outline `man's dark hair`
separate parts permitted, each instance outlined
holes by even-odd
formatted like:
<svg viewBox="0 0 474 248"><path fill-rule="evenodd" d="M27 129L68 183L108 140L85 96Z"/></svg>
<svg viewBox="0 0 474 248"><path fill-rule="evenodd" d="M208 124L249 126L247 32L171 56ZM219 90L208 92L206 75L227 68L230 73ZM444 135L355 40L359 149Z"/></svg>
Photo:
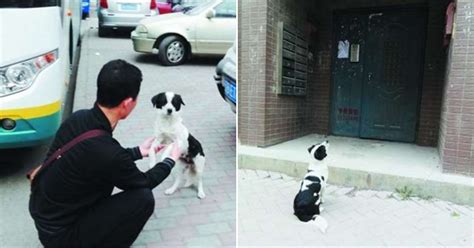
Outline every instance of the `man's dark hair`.
<svg viewBox="0 0 474 248"><path fill-rule="evenodd" d="M131 96L135 101L139 92L142 79L142 73L137 67L123 60L112 60L104 65L99 73L97 81L97 103L102 106L110 108L118 106L122 101Z"/></svg>

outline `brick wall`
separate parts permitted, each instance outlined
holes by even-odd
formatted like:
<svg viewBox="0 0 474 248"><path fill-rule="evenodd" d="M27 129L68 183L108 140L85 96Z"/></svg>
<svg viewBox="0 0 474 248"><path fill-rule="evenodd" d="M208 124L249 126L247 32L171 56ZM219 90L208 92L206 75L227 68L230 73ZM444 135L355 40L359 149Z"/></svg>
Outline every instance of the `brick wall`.
<svg viewBox="0 0 474 248"><path fill-rule="evenodd" d="M301 17L300 13L305 13L304 6L293 1L288 0L262 1L239 0L239 7L239 73L239 107L238 111L239 123L239 139L242 144L257 146L266 146L288 140L317 130L311 120L315 118L314 105L318 100L312 97L299 97L279 96L275 94L276 74L275 66L276 62L276 27L278 21L283 20L294 25L305 24L306 17ZM309 82L318 82L314 72L309 74ZM308 84L308 96L312 95L316 86ZM318 99L322 103L327 105L329 101ZM328 113L323 113L321 118L328 118ZM315 68L312 60L309 67ZM313 38L313 43L318 42Z"/></svg>
<svg viewBox="0 0 474 248"><path fill-rule="evenodd" d="M262 39L261 30L266 30L266 36L259 42L264 43L257 54L266 56L262 60L258 59L258 64L249 63L256 53L247 52L248 48L239 43L239 48L246 49L239 58L239 73L245 74L240 79L239 86L244 87L239 89L239 106L247 107L239 110L239 136L243 144L266 146L289 140L310 133L329 134L331 90L332 18L333 10L340 9L362 8L386 6L401 4L424 4L428 6L428 21L423 82L416 142L421 145L437 146L441 103L442 89L445 76L446 52L442 45L444 18L444 10L447 0L407 0L403 1L385 0L378 1L364 0L352 1L344 0L322 1L300 1L289 0L247 1L241 0L248 5L240 5L239 22L250 22L248 25L239 26L239 42L247 42L251 38L255 38L249 30L252 29L259 32L255 35ZM307 91L307 97L302 98L296 97L280 96L275 93L275 88L277 76L275 68L276 62L276 29L278 21L282 21L306 28L315 25L317 29L316 33L306 32L309 43L309 50L313 59L309 61L309 69ZM253 6L258 3L266 2L266 11L260 12L259 17L266 17L266 20L258 19L256 23L251 22L247 9L255 11ZM249 106L249 101L255 101L254 105L262 106L259 119L252 122L252 118L245 112ZM265 94L249 96L257 91L248 92L248 83L251 79L258 91L263 90ZM252 71L259 70L264 70L264 77L257 78L248 73L247 68ZM262 22L266 22L266 26L261 28ZM258 136L249 134L258 132ZM247 119L241 120L241 115Z"/></svg>
<svg viewBox="0 0 474 248"><path fill-rule="evenodd" d="M455 32L451 41L450 48L450 56L447 71L447 81L444 89L439 143L439 148L444 172L457 173L474 176L474 33L474 5L473 1L465 0L458 0L455 18Z"/></svg>
<svg viewBox="0 0 474 248"><path fill-rule="evenodd" d="M238 130L240 143L255 146L262 146L264 141L265 119L265 85L266 73L265 69L266 47L266 21L267 5L266 1L258 0L239 0L238 19L238 59Z"/></svg>
<svg viewBox="0 0 474 248"><path fill-rule="evenodd" d="M265 146L285 141L308 134L312 131L312 124L310 120L313 115L317 114L314 110L314 98L312 98L315 86L314 73L308 74L307 97L284 96L276 94L277 70L276 66L277 60L276 50L277 44L277 26L279 21L298 27L301 31L306 24L307 12L301 1L283 0L273 0L268 1L267 24L267 33L266 66L267 74L265 79L266 89L265 97L266 101L265 124ZM308 60L308 68L314 68L314 60ZM316 41L310 40L310 44Z"/></svg>
<svg viewBox="0 0 474 248"><path fill-rule="evenodd" d="M420 145L431 146L436 146L438 141L442 94L443 87L445 80L445 73L447 54L447 49L443 44L443 39L445 23L445 11L448 1L442 0L438 1L429 1L427 28L427 40L425 44L425 61L423 69L423 81L421 91L421 97L418 126L417 131L416 143Z"/></svg>

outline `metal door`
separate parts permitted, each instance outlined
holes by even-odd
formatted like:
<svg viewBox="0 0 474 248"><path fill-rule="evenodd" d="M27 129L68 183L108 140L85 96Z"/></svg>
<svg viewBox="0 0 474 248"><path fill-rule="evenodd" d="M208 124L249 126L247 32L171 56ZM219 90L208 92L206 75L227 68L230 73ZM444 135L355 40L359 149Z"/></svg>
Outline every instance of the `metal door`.
<svg viewBox="0 0 474 248"><path fill-rule="evenodd" d="M367 28L367 20L366 16L359 14L344 14L342 15L337 15L334 20L335 32L335 38L333 44L335 51L333 54L333 68L332 73L333 83L332 126L332 130L334 134L348 136L359 136L362 93L362 85L364 76L363 63L359 62L350 62L349 54L346 56L341 56L339 47L339 43L347 43L351 45L360 44L359 57L363 56L365 52L365 44Z"/></svg>
<svg viewBox="0 0 474 248"><path fill-rule="evenodd" d="M398 9L378 12L362 13L357 14L362 21L347 23L338 27L337 33L344 33L344 28L360 22L365 24L358 25L361 29L357 32L351 33L360 34L362 38L352 35L350 44L360 43L359 62L351 62L352 51L347 59L339 59L336 54L334 66L334 86L333 133L338 134L388 140L413 142L415 138L421 77L424 43L425 17L424 12L417 9ZM347 22L347 18L336 18ZM340 123L341 116L346 123Z"/></svg>
<svg viewBox="0 0 474 248"><path fill-rule="evenodd" d="M360 137L412 142L415 140L415 135L417 119L417 111L421 73L422 56L424 48L423 44L424 38L424 15L417 10L402 10L395 12L389 12L371 13L368 18L367 52L364 66L366 71L363 89L362 109Z"/></svg>

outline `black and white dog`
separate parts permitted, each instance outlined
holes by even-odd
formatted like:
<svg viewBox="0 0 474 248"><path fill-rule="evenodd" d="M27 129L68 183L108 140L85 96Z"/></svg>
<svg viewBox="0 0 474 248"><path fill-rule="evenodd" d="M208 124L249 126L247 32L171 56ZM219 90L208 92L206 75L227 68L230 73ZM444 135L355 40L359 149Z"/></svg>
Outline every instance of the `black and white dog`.
<svg viewBox="0 0 474 248"><path fill-rule="evenodd" d="M182 156L180 160L175 163L182 166L176 174L176 178L174 184L164 192L168 195L172 194L180 187L183 176L185 179L184 188L193 185L197 186L198 193L198 197L202 199L205 195L203 188L202 178L205 162L205 157L203 149L199 141L189 133L188 129L183 125L180 113L182 105L185 105L180 95L170 92L163 92L154 96L151 101L157 110L157 115L154 127L154 135L156 138L150 150L150 168L156 164L157 160L156 155L153 151L161 144L169 144L175 142L181 150ZM164 155L169 154L169 148L164 151L157 154L161 156L160 160L164 159Z"/></svg>
<svg viewBox="0 0 474 248"><path fill-rule="evenodd" d="M329 142L327 140L319 144L313 145L307 149L310 155L310 161L307 172L301 184L300 189L294 200L294 213L300 221L306 222L313 221L322 232L325 232L327 228L327 223L325 219L319 215L323 208L319 206L323 201L323 196L328 176L328 167L325 160L329 146Z"/></svg>

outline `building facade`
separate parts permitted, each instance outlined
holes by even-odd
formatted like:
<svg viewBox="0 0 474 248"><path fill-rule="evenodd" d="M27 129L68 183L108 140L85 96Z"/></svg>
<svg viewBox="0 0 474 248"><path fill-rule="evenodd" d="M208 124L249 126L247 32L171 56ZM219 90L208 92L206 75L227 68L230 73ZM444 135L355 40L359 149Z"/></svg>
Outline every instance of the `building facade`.
<svg viewBox="0 0 474 248"><path fill-rule="evenodd" d="M418 145L438 147L443 172L474 176L474 0L375 0L239 0L239 112L239 139L242 145L265 147L313 133L413 143Z"/></svg>

